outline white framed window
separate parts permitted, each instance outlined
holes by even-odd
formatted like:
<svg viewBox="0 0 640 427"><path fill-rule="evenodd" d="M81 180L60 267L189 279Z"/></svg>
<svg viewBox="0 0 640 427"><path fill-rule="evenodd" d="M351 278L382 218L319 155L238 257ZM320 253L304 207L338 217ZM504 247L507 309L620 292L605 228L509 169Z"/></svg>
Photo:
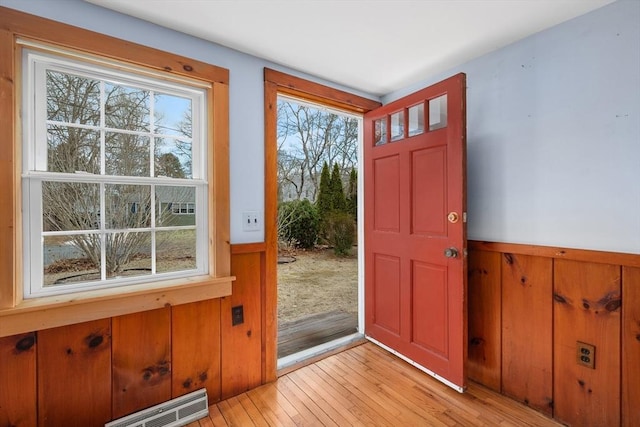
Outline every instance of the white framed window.
<svg viewBox="0 0 640 427"><path fill-rule="evenodd" d="M24 298L33 298L168 279L209 274L207 151L207 88L182 80L170 80L147 73L139 73L131 67L79 58L79 54L67 55L63 52L24 48L23 55L23 202ZM179 220L172 206L179 206ZM168 200L172 209L164 209Z"/></svg>

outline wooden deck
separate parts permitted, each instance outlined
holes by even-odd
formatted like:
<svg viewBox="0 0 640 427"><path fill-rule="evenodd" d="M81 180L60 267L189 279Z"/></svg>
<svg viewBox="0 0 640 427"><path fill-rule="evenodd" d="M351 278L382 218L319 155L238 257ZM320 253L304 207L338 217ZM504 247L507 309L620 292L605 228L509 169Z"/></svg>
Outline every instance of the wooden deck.
<svg viewBox="0 0 640 427"><path fill-rule="evenodd" d="M276 381L211 406L209 417L189 424L188 427L235 426L351 426L363 425L386 426L557 426L561 425L527 407L474 383L470 384L467 392L461 395L396 357L369 342L342 352L282 376Z"/></svg>
<svg viewBox="0 0 640 427"><path fill-rule="evenodd" d="M315 346L349 335L357 332L358 322L356 315L340 311L331 311L310 316L280 325L278 331L278 359Z"/></svg>

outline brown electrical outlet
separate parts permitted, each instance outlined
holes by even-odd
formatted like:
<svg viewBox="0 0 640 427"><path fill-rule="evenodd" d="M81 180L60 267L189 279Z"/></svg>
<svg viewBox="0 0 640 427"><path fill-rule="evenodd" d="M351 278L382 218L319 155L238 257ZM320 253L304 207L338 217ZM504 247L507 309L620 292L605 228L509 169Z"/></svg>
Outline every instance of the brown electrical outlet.
<svg viewBox="0 0 640 427"><path fill-rule="evenodd" d="M596 346L578 341L577 342L576 352L577 364L593 369L595 369L595 347Z"/></svg>

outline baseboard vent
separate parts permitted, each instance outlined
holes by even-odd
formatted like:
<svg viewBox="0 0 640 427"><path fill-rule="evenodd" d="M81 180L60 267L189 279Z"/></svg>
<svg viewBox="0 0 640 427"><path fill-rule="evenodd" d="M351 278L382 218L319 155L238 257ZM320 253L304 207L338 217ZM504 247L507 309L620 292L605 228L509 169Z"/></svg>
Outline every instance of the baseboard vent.
<svg viewBox="0 0 640 427"><path fill-rule="evenodd" d="M201 389L160 404L105 424L105 427L176 427L185 425L208 415L208 402L206 388Z"/></svg>

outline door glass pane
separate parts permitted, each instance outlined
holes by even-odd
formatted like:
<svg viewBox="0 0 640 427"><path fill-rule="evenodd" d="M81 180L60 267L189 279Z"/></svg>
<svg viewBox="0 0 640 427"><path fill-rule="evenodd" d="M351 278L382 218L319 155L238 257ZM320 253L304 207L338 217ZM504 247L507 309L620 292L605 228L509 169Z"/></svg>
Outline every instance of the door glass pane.
<svg viewBox="0 0 640 427"><path fill-rule="evenodd" d="M43 236L43 262L44 268L43 275L45 287L78 282L100 281L101 277L100 263L101 255L101 244L99 234L76 234L73 235Z"/></svg>
<svg viewBox="0 0 640 427"><path fill-rule="evenodd" d="M374 144L375 146L386 144L387 140L386 117L385 118L379 119L374 122Z"/></svg>
<svg viewBox="0 0 640 427"><path fill-rule="evenodd" d="M404 111L400 111L391 115L391 141L395 141L404 138Z"/></svg>
<svg viewBox="0 0 640 427"><path fill-rule="evenodd" d="M418 104L408 109L409 120L408 127L408 136L412 136L420 134L424 132L424 104Z"/></svg>
<svg viewBox="0 0 640 427"><path fill-rule="evenodd" d="M160 231L156 232L156 273L163 273L175 271L190 270L196 268L196 234L195 230L177 230L173 231Z"/></svg>
<svg viewBox="0 0 640 427"><path fill-rule="evenodd" d="M429 100L429 129L430 131L446 127L447 125L447 94L442 95L442 96Z"/></svg>

